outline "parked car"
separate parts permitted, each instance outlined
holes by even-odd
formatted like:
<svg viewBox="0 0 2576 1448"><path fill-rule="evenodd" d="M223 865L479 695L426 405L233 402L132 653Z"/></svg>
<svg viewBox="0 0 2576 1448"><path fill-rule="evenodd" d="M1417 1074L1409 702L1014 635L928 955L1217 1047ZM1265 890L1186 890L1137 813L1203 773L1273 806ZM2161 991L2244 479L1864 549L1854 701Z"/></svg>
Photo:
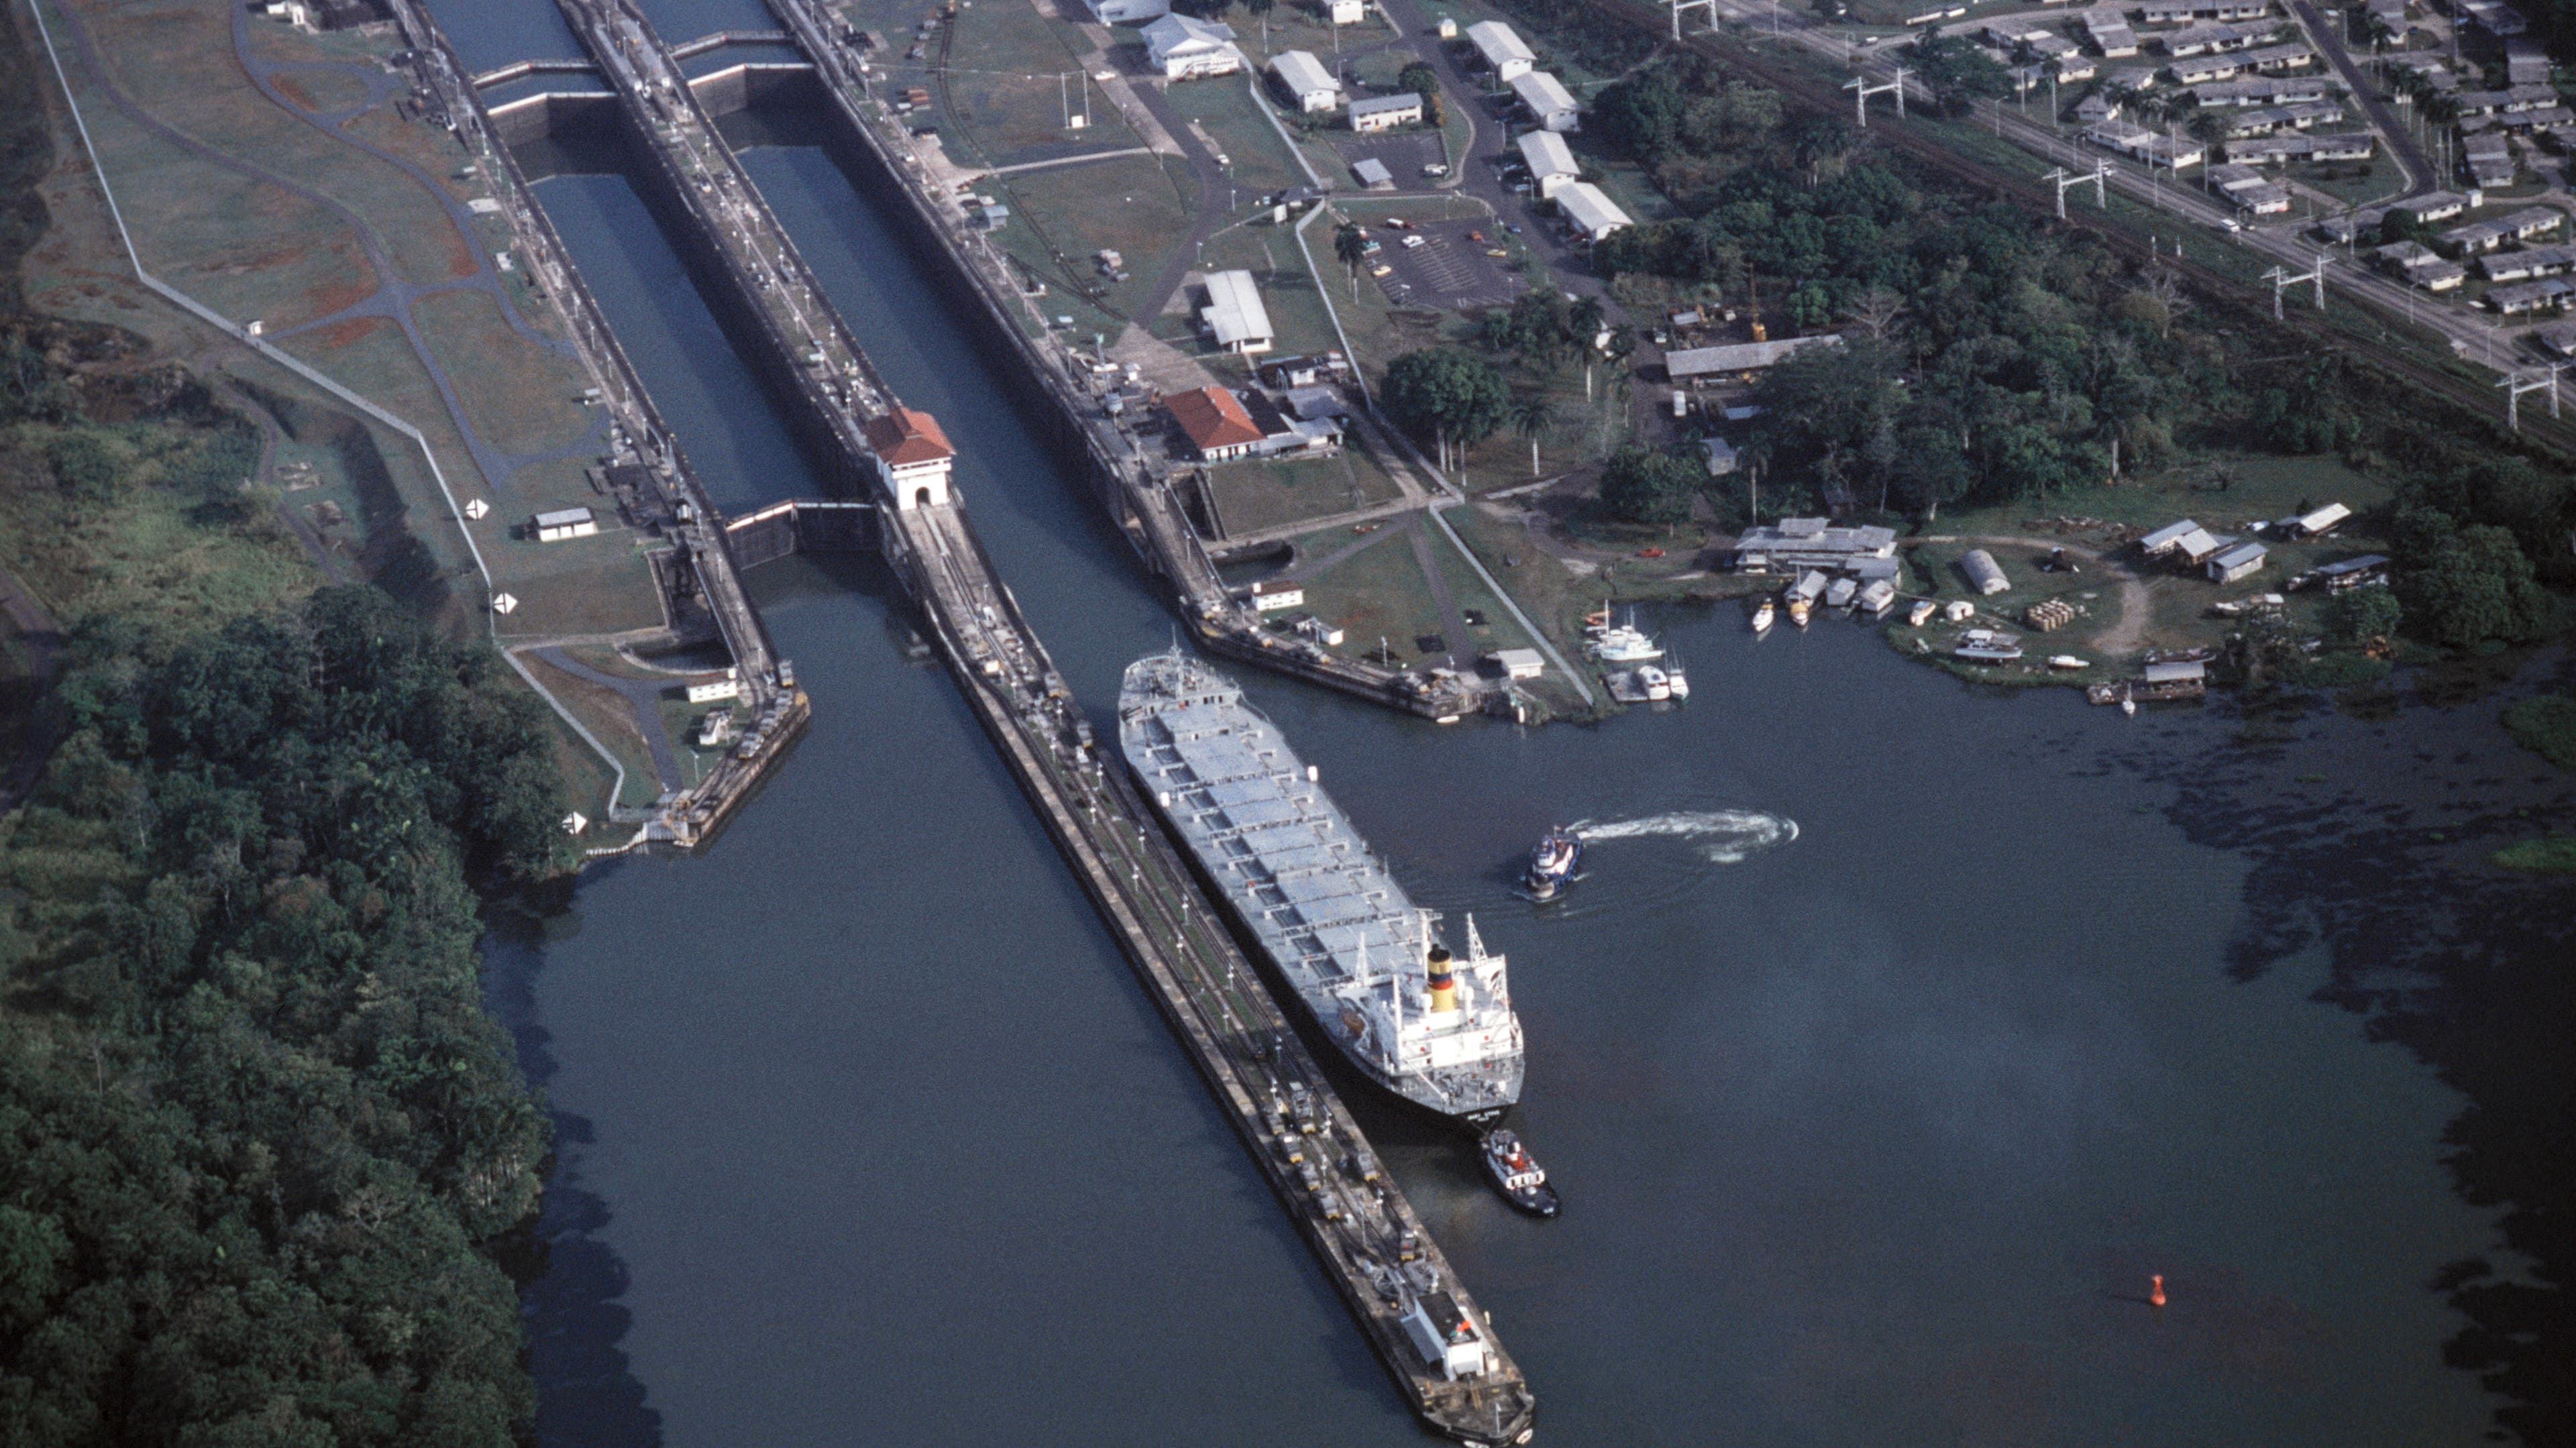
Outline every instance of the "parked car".
<svg viewBox="0 0 2576 1448"><path fill-rule="evenodd" d="M1408 249L1416 249L1426 245L1425 238L1417 234L1406 236L1401 244Z"/></svg>

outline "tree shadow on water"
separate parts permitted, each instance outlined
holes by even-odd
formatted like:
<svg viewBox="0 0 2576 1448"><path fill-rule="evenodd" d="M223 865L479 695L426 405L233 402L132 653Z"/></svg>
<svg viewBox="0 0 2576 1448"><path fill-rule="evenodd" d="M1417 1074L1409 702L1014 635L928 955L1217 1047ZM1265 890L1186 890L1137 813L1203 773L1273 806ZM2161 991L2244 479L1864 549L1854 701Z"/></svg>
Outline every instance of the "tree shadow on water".
<svg viewBox="0 0 2576 1448"><path fill-rule="evenodd" d="M622 1302L632 1279L602 1231L613 1216L606 1201L583 1187L579 1168L596 1131L585 1117L549 1110L555 1145L539 1215L497 1256L519 1285L528 1364L538 1395L535 1442L542 1448L661 1448L662 1424L621 1345L634 1319ZM484 990L489 1010L513 1035L522 1071L541 1098L556 1067L548 1032L536 1024L533 988L549 940L565 938L580 928L568 883L487 913Z"/></svg>

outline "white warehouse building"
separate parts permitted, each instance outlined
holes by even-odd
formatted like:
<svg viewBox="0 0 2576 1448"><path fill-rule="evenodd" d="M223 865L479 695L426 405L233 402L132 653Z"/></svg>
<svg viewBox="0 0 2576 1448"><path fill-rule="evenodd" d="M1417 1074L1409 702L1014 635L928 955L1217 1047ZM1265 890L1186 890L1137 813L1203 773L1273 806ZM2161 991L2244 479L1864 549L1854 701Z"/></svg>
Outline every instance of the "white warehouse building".
<svg viewBox="0 0 2576 1448"><path fill-rule="evenodd" d="M1562 186L1554 198L1575 230L1589 240L1596 243L1619 229L1633 224L1632 219L1595 186L1589 182L1573 181Z"/></svg>
<svg viewBox="0 0 2576 1448"><path fill-rule="evenodd" d="M1551 198L1566 184L1579 178L1579 169L1569 147L1560 134L1545 129L1525 133L1517 138L1516 145L1530 173L1534 194L1541 198Z"/></svg>
<svg viewBox="0 0 2576 1448"><path fill-rule="evenodd" d="M1552 73L1530 70L1511 81L1513 90L1536 124L1548 131L1565 132L1579 129L1581 108L1573 95Z"/></svg>
<svg viewBox="0 0 2576 1448"><path fill-rule="evenodd" d="M1250 354L1270 351L1275 335L1251 271L1229 270L1208 274L1205 284L1210 302L1200 315L1215 341L1228 352Z"/></svg>
<svg viewBox="0 0 2576 1448"><path fill-rule="evenodd" d="M1340 105L1345 93L1343 85L1311 52L1289 49L1272 58L1270 68L1286 92L1297 104L1302 113L1330 112Z"/></svg>
<svg viewBox="0 0 2576 1448"><path fill-rule="evenodd" d="M1497 80L1506 83L1530 72L1536 63L1534 53L1507 23L1488 20L1469 26L1465 34L1487 67L1493 71Z"/></svg>

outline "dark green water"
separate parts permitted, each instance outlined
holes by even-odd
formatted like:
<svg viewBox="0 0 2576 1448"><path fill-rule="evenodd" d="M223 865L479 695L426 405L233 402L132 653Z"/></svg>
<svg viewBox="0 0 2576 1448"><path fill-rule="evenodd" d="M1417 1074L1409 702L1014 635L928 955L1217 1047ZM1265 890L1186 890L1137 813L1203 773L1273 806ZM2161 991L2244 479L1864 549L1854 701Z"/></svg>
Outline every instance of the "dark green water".
<svg viewBox="0 0 2576 1448"><path fill-rule="evenodd" d="M2125 719L2063 695L1982 696L1836 622L1756 643L1727 611L1662 617L1698 688L1689 707L1586 729L1437 728L1261 678L1247 682L1415 893L1509 953L1532 1059L1522 1126L1567 1193L1565 1217L1533 1224L1486 1193L1455 1146L1360 1104L1396 1170L1534 1382L1544 1440L1562 1443L2451 1443L2477 1440L2502 1402L2443 1356L2470 1321L2435 1284L2446 1265L2481 1256L2512 1278L2495 1208L2464 1205L2443 1133L2493 1072L2404 1028L2440 1003L2433 970L2463 941L2506 955L2565 934L2565 892L2476 865L2521 808L2568 809L2568 790L2503 741L2493 694L2371 722L2318 710L2248 726L2230 706ZM1418 1433L942 674L902 662L881 573L784 562L756 576L780 642L816 699L816 725L785 772L705 859L628 861L594 873L563 916L494 940L494 995L563 1123L563 1160L543 1223L552 1263L528 1298L546 1444L1415 1443ZM1085 703L1104 712L1127 660L1170 639L1169 616L879 216L817 150L778 146L746 161L891 384L948 424L975 521ZM671 422L727 506L817 491L785 433L622 179L568 176L541 192ZM1570 903L1540 914L1508 895L1510 860L1552 820L1608 826ZM445 0L438 9L477 64L509 56L523 20ZM742 22L732 4L655 9L670 37ZM2148 1273L2165 1274L2172 1304L2145 1306Z"/></svg>

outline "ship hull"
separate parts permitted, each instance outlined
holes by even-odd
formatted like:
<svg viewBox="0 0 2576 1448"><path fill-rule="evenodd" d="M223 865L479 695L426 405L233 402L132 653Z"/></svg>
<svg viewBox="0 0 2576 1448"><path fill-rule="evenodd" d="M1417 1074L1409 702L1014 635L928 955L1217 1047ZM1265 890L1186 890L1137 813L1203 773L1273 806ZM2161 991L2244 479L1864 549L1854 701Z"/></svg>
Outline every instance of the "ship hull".
<svg viewBox="0 0 2576 1448"><path fill-rule="evenodd" d="M1508 1101L1465 1110L1451 1109L1413 1079L1394 1076L1352 1049L1347 1033L1331 1028L1304 993L1290 980L1262 935L1247 920L1237 899L1208 870L1205 862L1181 837L1194 878L1224 907L1228 929L1255 964L1274 996L1285 1004L1295 1026L1311 1046L1317 1039L1331 1047L1332 1057L1383 1096L1423 1120L1479 1132L1500 1122L1517 1102L1523 1077L1517 1061L1509 1077ZM1173 822L1159 806L1151 780L1131 769L1131 776L1168 827Z"/></svg>
<svg viewBox="0 0 2576 1448"><path fill-rule="evenodd" d="M1469 926L1470 956L1457 960L1437 944L1430 914L1417 908L1269 721L1242 701L1232 682L1176 654L1155 656L1131 667L1120 705L1122 751L1138 789L1225 912L1229 926L1304 1032L1322 1037L1354 1071L1392 1099L1446 1122L1475 1127L1495 1121L1517 1101L1524 1071L1519 1026L1509 1007L1504 960L1484 953Z"/></svg>

